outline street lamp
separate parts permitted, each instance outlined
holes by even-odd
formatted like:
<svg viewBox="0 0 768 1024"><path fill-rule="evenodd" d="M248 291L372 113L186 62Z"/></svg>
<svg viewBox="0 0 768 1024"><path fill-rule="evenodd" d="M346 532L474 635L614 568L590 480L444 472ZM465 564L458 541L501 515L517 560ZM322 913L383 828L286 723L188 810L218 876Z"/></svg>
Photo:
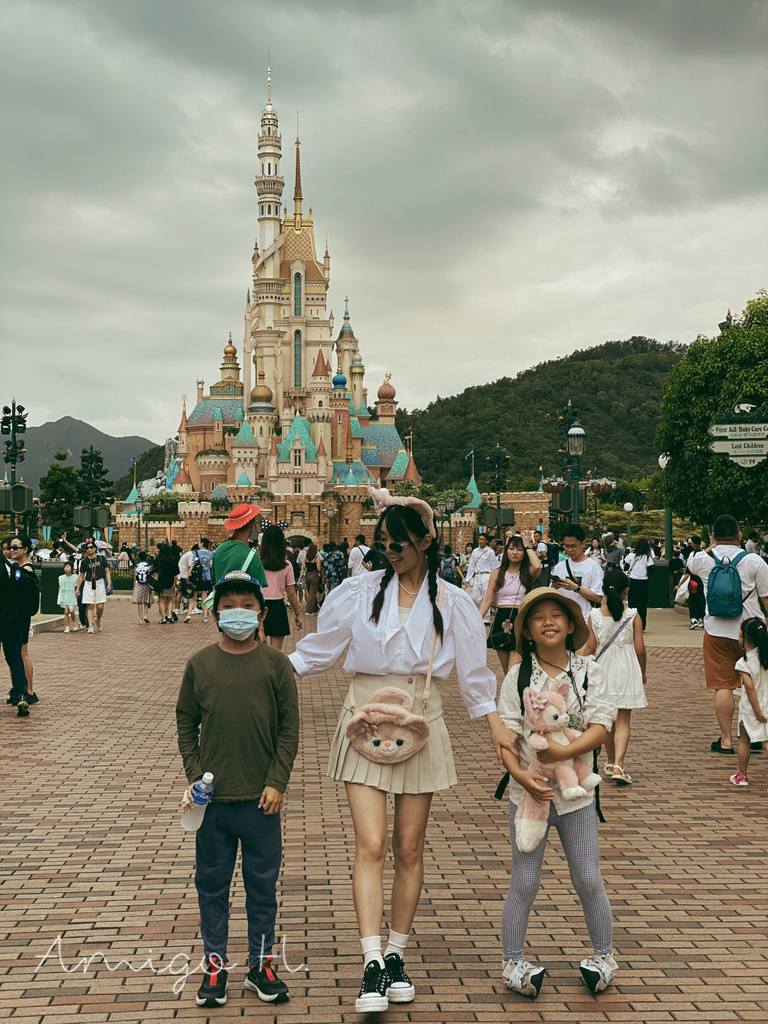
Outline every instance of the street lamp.
<svg viewBox="0 0 768 1024"><path fill-rule="evenodd" d="M509 458L506 448L501 447L498 442L492 455L486 458L493 470L491 478L491 489L496 492L496 528L499 535L501 535L501 493L506 484L506 471L509 465ZM514 507L509 507L512 514L512 525L514 525Z"/></svg>
<svg viewBox="0 0 768 1024"><path fill-rule="evenodd" d="M631 546L632 541L631 526L631 514L634 508L633 504L630 502L626 502L623 507L627 515L627 549Z"/></svg>
<svg viewBox="0 0 768 1024"><path fill-rule="evenodd" d="M446 499L446 509L448 513L449 521L449 544L452 549L452 515L455 509L456 503L454 497L449 495Z"/></svg>
<svg viewBox="0 0 768 1024"><path fill-rule="evenodd" d="M580 496L579 489L580 467L580 457L585 453L585 430L576 418L567 433L567 446L568 454L572 460L573 512L573 524L579 524L580 518Z"/></svg>
<svg viewBox="0 0 768 1024"><path fill-rule="evenodd" d="M328 541L331 542L332 538L332 522L334 517L337 513L337 509L335 507L329 506L325 508L325 514L328 518L329 524Z"/></svg>
<svg viewBox="0 0 768 1024"><path fill-rule="evenodd" d="M440 499L437 504L437 507L440 514L441 520L441 535L440 544L442 548L444 539L444 519L446 511L447 505L445 499Z"/></svg>
<svg viewBox="0 0 768 1024"><path fill-rule="evenodd" d="M665 556L670 565L673 557L673 532L672 509L666 496L666 485L665 487ZM662 471L666 470L669 463L669 455L663 452L658 459L658 465Z"/></svg>
<svg viewBox="0 0 768 1024"><path fill-rule="evenodd" d="M151 511L152 506L150 501L145 498L140 502L141 508L145 518L144 524L145 530L145 550L148 554L148 525L146 517ZM140 538L139 540L139 547L140 545ZM137 509L139 504L137 503Z"/></svg>

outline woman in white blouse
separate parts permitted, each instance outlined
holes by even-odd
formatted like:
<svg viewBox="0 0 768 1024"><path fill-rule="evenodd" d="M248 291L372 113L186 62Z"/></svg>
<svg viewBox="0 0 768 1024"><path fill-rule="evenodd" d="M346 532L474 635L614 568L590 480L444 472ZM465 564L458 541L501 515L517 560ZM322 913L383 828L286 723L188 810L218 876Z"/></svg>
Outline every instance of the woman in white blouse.
<svg viewBox="0 0 768 1024"><path fill-rule="evenodd" d="M649 576L654 570L654 556L648 539L642 537L637 543L633 553L628 553L623 563L629 579L629 589L628 608L637 608L642 624L643 632L646 628L649 592Z"/></svg>
<svg viewBox="0 0 768 1024"><path fill-rule="evenodd" d="M393 765L369 760L350 746L345 730L352 716L348 697L342 709L330 753L328 776L345 783L356 840L353 892L364 960L364 978L356 1004L357 1012L382 1012L390 1002L412 1002L416 992L404 968L405 948L421 892L423 877L423 848L433 792L456 784L455 768L438 687L456 664L459 688L471 718L486 717L495 749L515 749L515 738L496 713L496 679L486 665L485 629L472 599L457 587L438 587L438 549L432 507L416 498L396 498L385 491L372 491L381 513L374 540L384 545L388 568L349 578L327 596L319 616L317 633L304 636L289 659L301 678L328 671L349 645L344 669L353 673L355 707L362 708L376 690L389 685L406 691L414 700L414 715L419 712L435 634L433 677L425 716L430 726L426 744L409 758ZM388 795L393 794L395 810L392 843L395 871L391 900L391 931L382 956L383 872L389 841L387 813Z"/></svg>

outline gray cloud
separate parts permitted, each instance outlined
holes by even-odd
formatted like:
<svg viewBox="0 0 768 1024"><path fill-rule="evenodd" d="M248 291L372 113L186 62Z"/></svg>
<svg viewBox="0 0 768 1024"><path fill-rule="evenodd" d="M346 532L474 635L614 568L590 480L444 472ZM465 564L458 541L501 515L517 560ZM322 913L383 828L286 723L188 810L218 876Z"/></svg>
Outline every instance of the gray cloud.
<svg viewBox="0 0 768 1024"><path fill-rule="evenodd" d="M713 329L727 304L737 309L762 283L754 269L765 198L764 68L756 40L765 8L757 3L722 4L714 0L642 4L482 0L311 4L188 0L69 0L59 3L10 0L1 14L5 48L0 73L3 95L5 234L1 267L4 368L17 393L33 368L35 421L70 413L106 429L159 437L176 429L180 394L193 392L196 377L214 377L229 330L238 341L257 220L253 178L267 47L273 48L274 100L280 113L289 197L292 130L300 108L304 191L314 208L318 245L328 231L333 267L330 301L338 318L348 292L373 391L383 370L392 370L402 402L410 407L603 339L638 334L686 340Z"/></svg>

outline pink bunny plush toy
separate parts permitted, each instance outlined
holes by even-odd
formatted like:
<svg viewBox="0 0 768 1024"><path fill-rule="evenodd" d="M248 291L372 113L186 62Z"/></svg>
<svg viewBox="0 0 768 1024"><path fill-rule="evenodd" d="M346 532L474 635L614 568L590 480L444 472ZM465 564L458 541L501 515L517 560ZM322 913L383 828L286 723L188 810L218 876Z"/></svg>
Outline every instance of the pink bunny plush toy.
<svg viewBox="0 0 768 1024"><path fill-rule="evenodd" d="M548 736L564 746L581 735L578 730L570 728L566 702L569 691L569 684L563 681L542 694L527 687L523 692L524 724L532 732L528 739L528 746L533 755L530 768L556 783L562 797L566 801L577 800L584 797L600 783L601 777L591 771L587 763L581 756L552 764L541 764L534 752L548 749ZM518 849L524 852L532 852L545 836L550 803L537 801L525 790L515 815L515 838Z"/></svg>

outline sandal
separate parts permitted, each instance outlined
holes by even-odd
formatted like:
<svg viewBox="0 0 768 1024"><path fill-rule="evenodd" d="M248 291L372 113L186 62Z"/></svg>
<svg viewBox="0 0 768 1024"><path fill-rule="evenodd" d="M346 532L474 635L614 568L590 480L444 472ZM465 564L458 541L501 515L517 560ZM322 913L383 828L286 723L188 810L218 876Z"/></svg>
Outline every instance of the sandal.
<svg viewBox="0 0 768 1024"><path fill-rule="evenodd" d="M612 773L616 766L615 765L610 763L606 763L603 770L608 774L612 774Z"/></svg>
<svg viewBox="0 0 768 1024"><path fill-rule="evenodd" d="M614 765L612 779L619 784L624 785L629 785L633 783L633 780L629 774L625 772L623 768L618 765Z"/></svg>

